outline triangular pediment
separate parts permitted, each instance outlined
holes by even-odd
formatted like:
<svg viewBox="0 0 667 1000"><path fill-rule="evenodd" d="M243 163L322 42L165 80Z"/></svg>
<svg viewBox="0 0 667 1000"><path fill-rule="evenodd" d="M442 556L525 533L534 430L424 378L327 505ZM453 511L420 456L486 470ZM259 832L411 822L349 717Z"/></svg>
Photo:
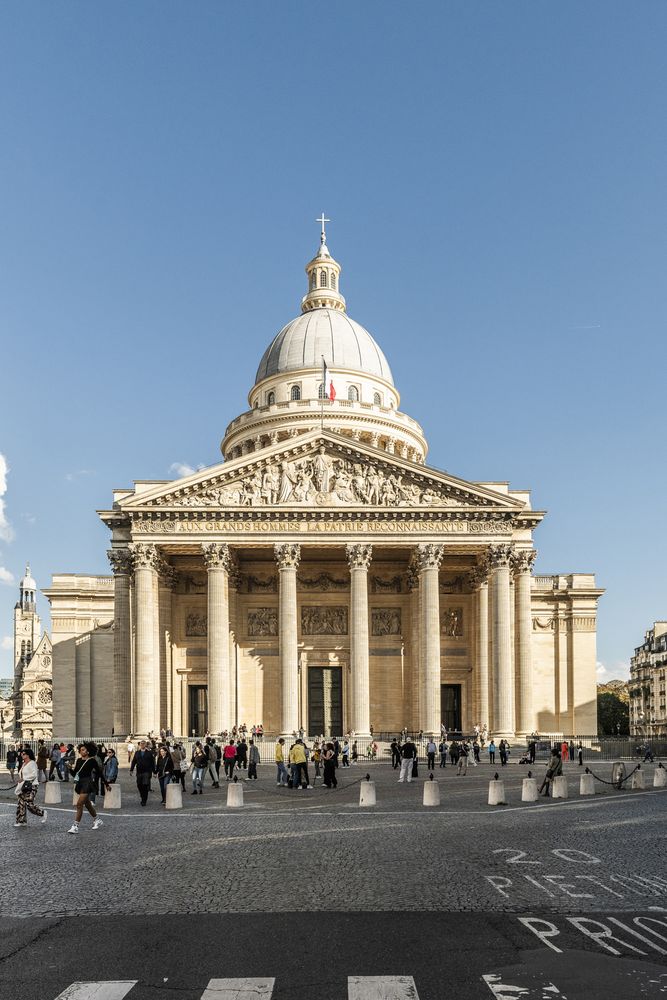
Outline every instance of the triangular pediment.
<svg viewBox="0 0 667 1000"><path fill-rule="evenodd" d="M126 513L155 510L228 509L258 508L283 509L360 507L437 509L456 508L492 509L498 511L519 511L526 506L517 499L375 448L345 436L318 430L198 472L192 475L124 498L118 505Z"/></svg>

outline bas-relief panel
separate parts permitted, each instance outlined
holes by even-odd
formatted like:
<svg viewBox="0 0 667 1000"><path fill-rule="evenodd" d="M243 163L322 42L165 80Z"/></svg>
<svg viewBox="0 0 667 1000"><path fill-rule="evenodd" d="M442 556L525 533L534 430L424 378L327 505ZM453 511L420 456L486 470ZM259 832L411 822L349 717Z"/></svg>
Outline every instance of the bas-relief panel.
<svg viewBox="0 0 667 1000"><path fill-rule="evenodd" d="M463 636L463 608L459 607L441 609L440 622L440 630L442 636L453 638L459 638Z"/></svg>
<svg viewBox="0 0 667 1000"><path fill-rule="evenodd" d="M348 635L348 609L343 606L303 606L301 610L301 631L303 635Z"/></svg>
<svg viewBox="0 0 667 1000"><path fill-rule="evenodd" d="M186 614L185 627L185 633L186 637L203 637L207 636L207 612L191 611Z"/></svg>
<svg viewBox="0 0 667 1000"><path fill-rule="evenodd" d="M402 631L401 614L401 608L393 607L395 608L371 608L371 634L374 636L387 636L400 635Z"/></svg>
<svg viewBox="0 0 667 1000"><path fill-rule="evenodd" d="M260 608L254 608L247 613L247 633L249 637L255 637L278 636L278 611L277 607L262 607Z"/></svg>

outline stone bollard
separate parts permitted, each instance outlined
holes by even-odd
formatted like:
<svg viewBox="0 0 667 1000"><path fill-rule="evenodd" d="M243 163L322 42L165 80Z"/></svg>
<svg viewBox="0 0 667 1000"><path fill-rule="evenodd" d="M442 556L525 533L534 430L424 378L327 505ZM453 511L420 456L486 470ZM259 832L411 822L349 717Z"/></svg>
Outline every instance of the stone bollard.
<svg viewBox="0 0 667 1000"><path fill-rule="evenodd" d="M54 804L62 802L62 795L59 781L48 781L45 786L44 804Z"/></svg>
<svg viewBox="0 0 667 1000"><path fill-rule="evenodd" d="M662 788L667 787L667 771L662 764L658 764L654 772L653 785L654 788Z"/></svg>
<svg viewBox="0 0 667 1000"><path fill-rule="evenodd" d="M537 801L539 797L537 781L529 772L528 776L522 780L522 801L532 802Z"/></svg>
<svg viewBox="0 0 667 1000"><path fill-rule="evenodd" d="M239 783L235 777L234 780L227 785L227 800L226 804L228 808L238 808L243 807L244 802L243 789L243 785Z"/></svg>
<svg viewBox="0 0 667 1000"><path fill-rule="evenodd" d="M435 781L431 773L429 780L424 783L423 796L423 805L429 807L440 805L440 794L439 783Z"/></svg>
<svg viewBox="0 0 667 1000"><path fill-rule="evenodd" d="M645 788L644 775L643 771L640 768L633 772L631 780L631 789L639 789L643 790Z"/></svg>
<svg viewBox="0 0 667 1000"><path fill-rule="evenodd" d="M376 806L376 791L375 782L370 780L370 776L368 773L360 784L360 789L359 806L363 807Z"/></svg>
<svg viewBox="0 0 667 1000"><path fill-rule="evenodd" d="M111 785L109 790L106 790L103 799L103 804L105 809L121 809L121 786L117 782Z"/></svg>
<svg viewBox="0 0 667 1000"><path fill-rule="evenodd" d="M563 775L554 777L551 790L551 795L553 799L568 799L568 791L567 778Z"/></svg>
<svg viewBox="0 0 667 1000"><path fill-rule="evenodd" d="M595 795L595 780L593 774L589 772L588 768L586 768L586 772L580 776L580 796L587 795Z"/></svg>
<svg viewBox="0 0 667 1000"><path fill-rule="evenodd" d="M176 783L170 782L166 788L166 804L165 808L168 810L173 809L180 809L183 807L182 790L180 782Z"/></svg>
<svg viewBox="0 0 667 1000"><path fill-rule="evenodd" d="M507 804L506 801L504 781L499 778L497 772L489 783L488 802L489 805L496 805Z"/></svg>

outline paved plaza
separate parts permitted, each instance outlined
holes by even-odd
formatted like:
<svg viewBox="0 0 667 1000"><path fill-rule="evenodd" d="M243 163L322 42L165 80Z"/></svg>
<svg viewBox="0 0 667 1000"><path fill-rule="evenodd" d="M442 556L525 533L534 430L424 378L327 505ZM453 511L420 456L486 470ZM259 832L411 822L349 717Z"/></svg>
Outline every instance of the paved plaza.
<svg viewBox="0 0 667 1000"><path fill-rule="evenodd" d="M664 835L665 791L651 788L653 767L646 767L646 790L618 790L599 782L595 798L579 798L580 768L566 764L569 799L521 802L521 783L529 768L513 764L502 770L508 805L487 806L488 782L495 772L487 763L457 777L453 768L436 769L442 803L433 809L422 806L425 767L411 784L397 784L397 774L386 762L338 770L339 789L277 789L272 765L262 765L258 782L244 782L244 808L226 809L226 786L183 798L183 810L165 812L156 785L144 809L127 769L121 773L122 811L103 811L104 827L94 832L86 816L79 837L67 836L72 814L68 802L50 809L45 826L32 816L27 829L14 829L12 791L0 792L0 810L6 861L1 904L3 927L0 997L41 1000L122 1000L224 998L290 1000L376 1000L514 997L627 998L667 996L667 871ZM358 792L368 770L376 786L377 806L360 809ZM611 776L611 764L602 763L594 769L603 779ZM62 786L64 798L71 796L71 784Z"/></svg>

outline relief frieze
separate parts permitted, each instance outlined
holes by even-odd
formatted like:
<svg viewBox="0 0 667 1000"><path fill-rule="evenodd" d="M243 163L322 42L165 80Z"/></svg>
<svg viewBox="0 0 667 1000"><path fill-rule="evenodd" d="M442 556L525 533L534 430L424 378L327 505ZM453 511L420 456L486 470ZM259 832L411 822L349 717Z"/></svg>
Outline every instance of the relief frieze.
<svg viewBox="0 0 667 1000"><path fill-rule="evenodd" d="M247 633L249 637L257 637L278 636L278 611L276 607L263 607L253 609L248 611L247 620Z"/></svg>
<svg viewBox="0 0 667 1000"><path fill-rule="evenodd" d="M186 617L185 632L186 637L205 637L207 634L207 614L203 612L193 612L188 613Z"/></svg>
<svg viewBox="0 0 667 1000"><path fill-rule="evenodd" d="M441 635L453 638L460 638L463 634L463 608L446 608L441 613Z"/></svg>
<svg viewBox="0 0 667 1000"><path fill-rule="evenodd" d="M334 578L329 574L324 572L315 577L309 578L301 576L297 576L297 581L300 588L307 590L315 590L319 592L324 592L346 590L350 589L350 583L349 578Z"/></svg>
<svg viewBox="0 0 667 1000"><path fill-rule="evenodd" d="M326 606L306 606L301 608L301 631L303 635L348 635L348 609L343 606L334 607Z"/></svg>
<svg viewBox="0 0 667 1000"><path fill-rule="evenodd" d="M391 636L400 635L402 631L401 626L401 608L371 608L371 636Z"/></svg>

